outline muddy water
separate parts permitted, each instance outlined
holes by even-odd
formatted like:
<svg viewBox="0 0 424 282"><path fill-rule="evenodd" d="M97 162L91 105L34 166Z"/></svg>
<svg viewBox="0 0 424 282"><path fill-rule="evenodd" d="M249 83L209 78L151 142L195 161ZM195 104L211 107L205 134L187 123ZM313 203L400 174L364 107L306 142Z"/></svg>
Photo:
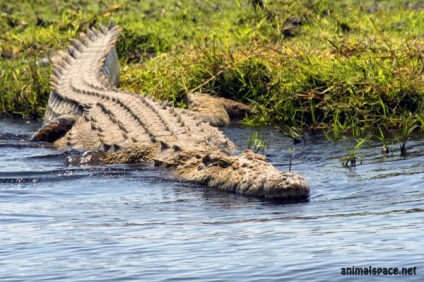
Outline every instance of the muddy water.
<svg viewBox="0 0 424 282"><path fill-rule="evenodd" d="M284 204L215 191L195 184L178 181L166 170L137 165L74 167L66 165L64 161L68 153L32 144L25 141L40 124L23 121L2 119L0 125L0 281L223 281L299 281L382 280L387 281L387 277L341 276L341 268L353 267L417 267L415 276L396 277L405 281L421 281L424 277L424 138L415 137L408 144L408 155L405 159L396 153L385 157L380 154L380 143L370 143L359 152L364 164L353 169L341 167L341 160L351 145L343 141L335 145L327 142L321 137L312 138L305 144L296 145L293 157L293 170L303 174L312 186L311 200L307 203ZM282 170L287 170L291 140L268 128L262 128L262 132L268 145L266 153L273 164ZM243 148L252 129L235 126L224 130Z"/></svg>

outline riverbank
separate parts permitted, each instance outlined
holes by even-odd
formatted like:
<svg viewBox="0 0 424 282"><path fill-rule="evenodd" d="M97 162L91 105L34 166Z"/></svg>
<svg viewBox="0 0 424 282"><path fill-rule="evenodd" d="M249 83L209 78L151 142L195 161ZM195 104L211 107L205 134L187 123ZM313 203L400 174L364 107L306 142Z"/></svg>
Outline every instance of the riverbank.
<svg viewBox="0 0 424 282"><path fill-rule="evenodd" d="M424 85L423 81L424 59L424 6L418 1L372 1L359 5L354 0L332 1L264 1L265 7L248 5L245 1L160 1L68 1L44 1L3 4L0 25L3 32L1 36L0 87L0 113L23 116L35 119L42 117L49 93L49 75L52 69L41 65L39 61L70 45L70 38L77 38L79 33L100 22L107 23L112 17L122 29L122 36L117 45L122 71L120 87L134 92L149 94L181 107L185 106L187 93L200 91L237 99L253 106L256 114L242 120L246 125L269 124L299 128L324 129L333 136L346 131L359 136L379 129L424 128Z"/></svg>

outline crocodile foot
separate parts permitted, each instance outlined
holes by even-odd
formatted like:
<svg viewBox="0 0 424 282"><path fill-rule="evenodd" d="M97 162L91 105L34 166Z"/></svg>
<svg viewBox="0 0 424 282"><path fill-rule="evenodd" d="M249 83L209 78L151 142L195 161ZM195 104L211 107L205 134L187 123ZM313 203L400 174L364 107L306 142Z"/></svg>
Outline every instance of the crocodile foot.
<svg viewBox="0 0 424 282"><path fill-rule="evenodd" d="M231 118L238 118L242 117L246 114L252 112L252 108L245 104L233 100L220 97L214 97L207 94L199 93L194 93L192 94L188 94L187 96L189 104L188 109L197 112L200 117L206 122L213 126L219 127L220 126L225 126L229 124Z"/></svg>

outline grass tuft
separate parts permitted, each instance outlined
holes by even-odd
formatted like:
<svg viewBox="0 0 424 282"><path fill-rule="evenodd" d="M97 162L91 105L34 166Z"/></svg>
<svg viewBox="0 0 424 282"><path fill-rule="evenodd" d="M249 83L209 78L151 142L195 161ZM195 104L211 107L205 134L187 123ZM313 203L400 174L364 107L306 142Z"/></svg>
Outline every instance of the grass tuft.
<svg viewBox="0 0 424 282"><path fill-rule="evenodd" d="M152 95L180 107L186 107L186 94L196 91L212 92L220 96L233 98L252 105L255 109L254 114L244 119L243 123L251 125L265 124L314 130L324 129L329 139L337 141L348 133L357 138L371 132L404 129L406 112L415 123L406 127L423 130L424 10L421 0L397 1L393 0L365 1L344 0L338 1L323 0L229 1L220 0L206 1L187 0L181 1L78 0L64 1L23 1L1 3L0 26L2 33L0 37L0 113L35 118L42 118L50 89L48 85L50 68L39 65L40 60L62 49L82 31L100 22L107 23L112 17L123 30L117 47L122 67L121 88L135 92Z"/></svg>

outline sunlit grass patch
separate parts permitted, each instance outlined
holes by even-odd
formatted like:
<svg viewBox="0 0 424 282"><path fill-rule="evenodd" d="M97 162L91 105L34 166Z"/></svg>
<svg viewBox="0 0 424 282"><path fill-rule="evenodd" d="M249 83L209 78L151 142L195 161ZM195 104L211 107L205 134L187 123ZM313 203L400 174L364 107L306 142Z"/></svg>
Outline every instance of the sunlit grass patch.
<svg viewBox="0 0 424 282"><path fill-rule="evenodd" d="M50 68L41 66L38 62L43 58L65 48L82 31L100 22L107 23L112 17L123 31L117 44L122 70L120 87L134 92L151 95L177 106L186 107L186 93L202 91L236 99L252 105L255 113L245 118L242 122L249 125L268 124L326 131L335 140L341 132L360 128L363 134L381 129L402 129L402 116L408 112L413 120L422 130L424 51L424 10L420 1L331 1L287 0L263 1L264 7L247 6L248 1L196 1L192 0L178 1L122 1L29 1L21 3L3 3L0 25L3 31L0 43L0 77L3 82L0 88L0 112L36 118L42 117L50 89L48 85Z"/></svg>

